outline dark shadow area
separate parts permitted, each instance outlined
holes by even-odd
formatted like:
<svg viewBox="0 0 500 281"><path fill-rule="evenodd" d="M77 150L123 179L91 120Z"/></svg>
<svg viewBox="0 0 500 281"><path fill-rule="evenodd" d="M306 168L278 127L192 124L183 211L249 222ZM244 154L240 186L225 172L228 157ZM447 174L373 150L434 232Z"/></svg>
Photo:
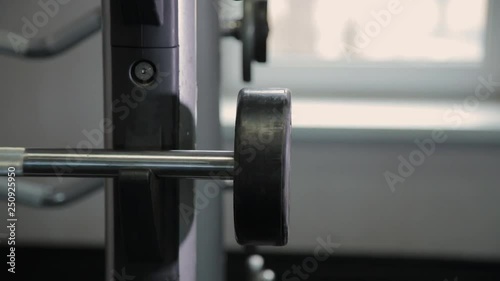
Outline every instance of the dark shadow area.
<svg viewBox="0 0 500 281"><path fill-rule="evenodd" d="M343 257L331 257L320 263L315 271L308 272L304 270L303 263L310 256L301 255L264 254L266 268L270 268L276 272L276 281L297 281L301 280L316 281L412 281L469 281L500 280L500 262L463 261L453 260L423 259L393 257L365 257L361 256ZM104 249L98 248L91 249L67 248L49 248L17 247L16 252L16 274L7 274L5 265L0 276L0 280L42 281L46 280L55 281L97 281L104 280L105 266L105 254ZM228 252L226 256L227 260L227 281L245 281L245 253ZM299 267L304 279L292 271L294 267ZM6 260L7 247L1 246L1 254ZM115 280L120 280L122 272L119 276L115 276ZM292 273L284 276L288 270ZM199 279L203 281L203 276Z"/></svg>
<svg viewBox="0 0 500 281"><path fill-rule="evenodd" d="M0 280L11 281L17 280L24 281L92 281L104 280L105 268L105 253L103 248L96 248L92 249L86 248L46 248L24 247L16 247L15 252L16 259L15 274L7 272L8 265L6 264L8 252L8 248L2 242L1 253L3 266L0 275Z"/></svg>
<svg viewBox="0 0 500 281"><path fill-rule="evenodd" d="M322 262L318 262L317 268L308 272L304 269L304 262L312 257L305 255L261 254L265 260L265 268L274 270L276 274L276 281L364 281L471 281L500 280L500 262L484 262L410 258L392 257L366 257L362 256L340 257L331 257ZM247 254L231 252L227 254L227 281L234 281L244 280L242 277L245 272L245 261ZM300 273L294 273L294 268L299 268ZM307 266L311 267L311 263L307 262Z"/></svg>

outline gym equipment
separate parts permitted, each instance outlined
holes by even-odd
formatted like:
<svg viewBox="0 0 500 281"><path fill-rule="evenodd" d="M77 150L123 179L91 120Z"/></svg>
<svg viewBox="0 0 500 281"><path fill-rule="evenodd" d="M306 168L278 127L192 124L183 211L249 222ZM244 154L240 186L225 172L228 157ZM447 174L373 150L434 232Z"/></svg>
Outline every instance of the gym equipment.
<svg viewBox="0 0 500 281"><path fill-rule="evenodd" d="M150 171L157 177L202 178L217 180L234 179L234 216L237 241L242 245L270 245L281 246L287 244L288 232L288 204L291 115L291 93L286 89L253 90L244 88L239 94L237 109L234 152L220 151L175 150L154 152L148 151L124 151L92 150L77 152L47 149L0 148L0 176L6 176L9 171L15 171L17 176L99 177L119 177L123 171Z"/></svg>
<svg viewBox="0 0 500 281"><path fill-rule="evenodd" d="M252 79L252 74L251 67L253 61L264 63L267 61L267 40L269 32L269 27L267 17L267 0L243 0L243 18L239 20L229 20L223 21L221 29L223 36L234 37L242 42L242 66L243 80L249 83Z"/></svg>
<svg viewBox="0 0 500 281"><path fill-rule="evenodd" d="M0 30L0 54L29 58L45 58L58 55L80 43L95 33L101 30L102 21L101 16L101 9L97 8L89 13L74 21L74 22L52 34L41 38L36 38L26 42L24 38L20 35L16 35L8 31ZM223 36L233 37L242 42L242 70L243 80L247 82L251 82L251 66L253 61L261 63L267 62L267 40L269 32L269 27L267 17L267 0L243 0L243 12L244 16L238 20L228 20L222 21L221 28L221 32ZM18 38L15 45L10 38L13 35ZM137 18L129 21L131 22L138 21ZM124 4L127 8L129 4ZM156 16L151 15L153 19Z"/></svg>
<svg viewBox="0 0 500 281"><path fill-rule="evenodd" d="M102 20L104 76L104 118L112 127L104 129L105 150L94 150L83 154L57 150L36 150L17 148L0 148L0 175L14 168L19 175L112 177L105 180L106 277L108 281L125 270L137 280L195 280L197 250L196 211L186 219L180 212L180 206L195 207L194 183L190 178L234 179L235 229L238 242L244 245L284 245L287 241L288 213L288 173L290 126L290 93L286 90L245 90L240 93L234 152L195 151L197 110L196 0L102 0L102 18L97 12L54 35L29 42L20 49L13 49L6 36L10 32L0 31L0 53L32 58L56 55L73 46L100 29ZM238 35L243 42L244 76L248 82L251 78L251 61L266 61L267 17L267 2L259 0L245 0L245 12ZM27 203L38 206L58 205L75 199L97 189L102 179L97 179L87 187L63 193L56 187L46 193L37 188L27 190Z"/></svg>
<svg viewBox="0 0 500 281"><path fill-rule="evenodd" d="M235 160L241 168L241 172L234 180L234 214L237 239L240 244L263 244L286 245L288 236L288 198L291 112L290 114L291 99L289 90L269 90L270 94L266 94L267 90L251 91L242 90L239 96L235 129Z"/></svg>

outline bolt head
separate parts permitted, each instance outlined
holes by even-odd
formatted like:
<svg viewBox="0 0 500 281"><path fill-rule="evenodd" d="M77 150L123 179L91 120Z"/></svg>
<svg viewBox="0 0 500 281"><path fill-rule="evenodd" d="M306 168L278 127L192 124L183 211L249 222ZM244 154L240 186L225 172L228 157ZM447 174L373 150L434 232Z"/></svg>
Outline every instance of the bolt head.
<svg viewBox="0 0 500 281"><path fill-rule="evenodd" d="M150 62L146 61L142 61L135 63L133 67L132 68L132 76L136 82L142 84L146 84L152 82L154 79L156 72L154 65Z"/></svg>

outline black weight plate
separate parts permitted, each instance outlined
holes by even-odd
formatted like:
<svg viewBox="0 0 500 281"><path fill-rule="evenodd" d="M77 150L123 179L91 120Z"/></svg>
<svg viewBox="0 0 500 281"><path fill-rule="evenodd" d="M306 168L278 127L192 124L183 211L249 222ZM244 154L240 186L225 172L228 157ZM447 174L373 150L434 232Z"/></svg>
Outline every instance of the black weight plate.
<svg viewBox="0 0 500 281"><path fill-rule="evenodd" d="M267 61L267 42L269 31L267 7L267 0L256 0L255 5L254 11L255 15L255 35L254 58L257 62L264 63Z"/></svg>
<svg viewBox="0 0 500 281"><path fill-rule="evenodd" d="M286 244L288 239L289 187L291 115L291 97L289 89L268 89L264 90L242 89L238 97L235 136L234 217L236 239L240 245L270 245L281 246Z"/></svg>
<svg viewBox="0 0 500 281"><path fill-rule="evenodd" d="M246 82L250 82L252 78L252 71L251 67L254 57L255 35L255 23L254 10L255 8L253 0L246 0L243 4L243 11L244 15L242 21L242 25L240 31L240 39L242 42L242 60L243 80Z"/></svg>

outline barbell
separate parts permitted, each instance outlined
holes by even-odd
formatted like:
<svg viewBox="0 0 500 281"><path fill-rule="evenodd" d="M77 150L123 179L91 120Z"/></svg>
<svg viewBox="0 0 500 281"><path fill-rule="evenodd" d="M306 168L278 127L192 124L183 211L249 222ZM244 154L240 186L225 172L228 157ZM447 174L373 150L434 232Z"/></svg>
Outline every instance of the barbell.
<svg viewBox="0 0 500 281"><path fill-rule="evenodd" d="M233 178L234 214L235 233L238 243L242 245L270 245L281 246L287 243L288 238L290 137L291 129L291 98L290 91L286 89L268 89L264 90L242 89L238 96L235 132L234 151L199 151L195 150L151 151L130 151L94 150L79 152L55 149L0 148L0 176L5 176L14 171L17 176L101 177L118 177L122 170L149 170L159 177L194 178L220 180Z"/></svg>

